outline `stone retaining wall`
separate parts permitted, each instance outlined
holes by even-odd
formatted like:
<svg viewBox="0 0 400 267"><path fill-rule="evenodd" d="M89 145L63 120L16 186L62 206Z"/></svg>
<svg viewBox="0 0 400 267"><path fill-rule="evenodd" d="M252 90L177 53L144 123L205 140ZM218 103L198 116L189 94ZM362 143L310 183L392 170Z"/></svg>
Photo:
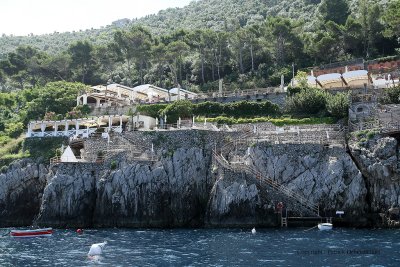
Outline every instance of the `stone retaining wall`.
<svg viewBox="0 0 400 267"><path fill-rule="evenodd" d="M227 103L243 101L256 101L258 102L267 101L267 100L282 107L286 106L285 105L286 97L286 93L258 93L260 94L242 95L239 94L235 96L217 97L212 97L192 100L193 103L200 103L209 101L212 102Z"/></svg>

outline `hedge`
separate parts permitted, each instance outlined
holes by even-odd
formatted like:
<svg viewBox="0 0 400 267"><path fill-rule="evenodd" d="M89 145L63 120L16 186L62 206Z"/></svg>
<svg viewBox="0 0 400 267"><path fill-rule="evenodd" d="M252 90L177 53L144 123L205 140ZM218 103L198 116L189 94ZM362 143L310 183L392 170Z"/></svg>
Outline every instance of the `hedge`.
<svg viewBox="0 0 400 267"><path fill-rule="evenodd" d="M137 112L139 112L143 115L146 115L155 118L159 116L160 112L168 106L168 104L153 104L149 105L141 105L137 106Z"/></svg>
<svg viewBox="0 0 400 267"><path fill-rule="evenodd" d="M322 124L334 124L336 121L336 119L332 117L312 118L304 118L300 119L292 118L272 118L268 117L250 118L237 118L220 116L215 118L208 118L207 121L216 123L221 124L227 124L229 125L236 124L253 123L270 122L277 126L291 125ZM199 121L203 121L200 118Z"/></svg>
<svg viewBox="0 0 400 267"><path fill-rule="evenodd" d="M260 102L238 101L240 102L229 103L223 104L215 102L206 102L193 105L193 114L197 116L207 116L212 117L224 115L225 116L238 118L241 117L268 116L273 116L271 117L282 115L278 105L274 104L269 101Z"/></svg>

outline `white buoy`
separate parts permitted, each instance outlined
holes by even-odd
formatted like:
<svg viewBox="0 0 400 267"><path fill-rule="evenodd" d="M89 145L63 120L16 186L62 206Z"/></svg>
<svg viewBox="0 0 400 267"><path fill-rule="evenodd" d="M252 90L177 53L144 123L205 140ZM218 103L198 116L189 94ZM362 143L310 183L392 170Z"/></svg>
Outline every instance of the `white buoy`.
<svg viewBox="0 0 400 267"><path fill-rule="evenodd" d="M251 231L252 234L256 234L256 229L254 227Z"/></svg>
<svg viewBox="0 0 400 267"><path fill-rule="evenodd" d="M321 230L332 230L333 226L332 223L319 223L318 225L318 229Z"/></svg>
<svg viewBox="0 0 400 267"><path fill-rule="evenodd" d="M92 244L88 253L88 257L89 256L101 255L103 252L103 250L105 246L107 243L106 241L102 243Z"/></svg>

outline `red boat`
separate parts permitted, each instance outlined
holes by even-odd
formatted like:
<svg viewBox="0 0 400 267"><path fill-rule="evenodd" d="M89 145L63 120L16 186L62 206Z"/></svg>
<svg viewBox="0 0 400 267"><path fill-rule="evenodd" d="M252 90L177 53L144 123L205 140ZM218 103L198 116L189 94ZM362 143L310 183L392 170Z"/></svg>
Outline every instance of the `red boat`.
<svg viewBox="0 0 400 267"><path fill-rule="evenodd" d="M53 232L53 229L51 228L44 228L40 229L22 230L11 230L10 235L13 237L47 237L52 236Z"/></svg>

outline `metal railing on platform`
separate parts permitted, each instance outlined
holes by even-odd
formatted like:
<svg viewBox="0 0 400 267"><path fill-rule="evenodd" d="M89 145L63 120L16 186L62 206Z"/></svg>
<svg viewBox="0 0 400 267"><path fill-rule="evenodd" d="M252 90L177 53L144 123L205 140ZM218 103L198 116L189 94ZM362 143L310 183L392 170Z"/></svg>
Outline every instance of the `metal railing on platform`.
<svg viewBox="0 0 400 267"><path fill-rule="evenodd" d="M309 201L305 198L299 194L289 189L285 186L270 178L264 176L259 172L252 168L243 164L230 164L223 156L218 154L214 152L213 155L217 163L221 165L224 168L236 172L243 172L256 177L261 182L263 182L273 189L278 191L288 197L296 201L304 207L319 217L319 206Z"/></svg>
<svg viewBox="0 0 400 267"><path fill-rule="evenodd" d="M215 98L226 97L237 97L244 96L259 95L272 94L277 92L280 88L278 87L271 87L269 88L262 88L250 89L231 91L225 91L221 93L217 91L215 91L204 93L199 94L194 100L199 99Z"/></svg>
<svg viewBox="0 0 400 267"><path fill-rule="evenodd" d="M250 167L242 163L237 163L233 164L228 161L222 154L222 153L231 151L233 146L242 140L247 142L250 137L254 136L254 133L250 131L244 131L241 135L229 141L224 145L220 149L221 153L220 154L215 150L213 150L213 156L216 162L221 166L226 169L230 170L234 172L243 172L248 174L254 176L262 182L263 182L273 189L278 191L288 197L296 201L311 212L319 216L319 206L309 201L299 194L291 190L285 186L270 178L262 175L261 173Z"/></svg>
<svg viewBox="0 0 400 267"><path fill-rule="evenodd" d="M96 159L92 160L91 160L88 158L83 158L79 156L71 157L63 157L57 156L50 159L50 164L52 165L62 163L103 163L105 159L103 156L97 156Z"/></svg>

